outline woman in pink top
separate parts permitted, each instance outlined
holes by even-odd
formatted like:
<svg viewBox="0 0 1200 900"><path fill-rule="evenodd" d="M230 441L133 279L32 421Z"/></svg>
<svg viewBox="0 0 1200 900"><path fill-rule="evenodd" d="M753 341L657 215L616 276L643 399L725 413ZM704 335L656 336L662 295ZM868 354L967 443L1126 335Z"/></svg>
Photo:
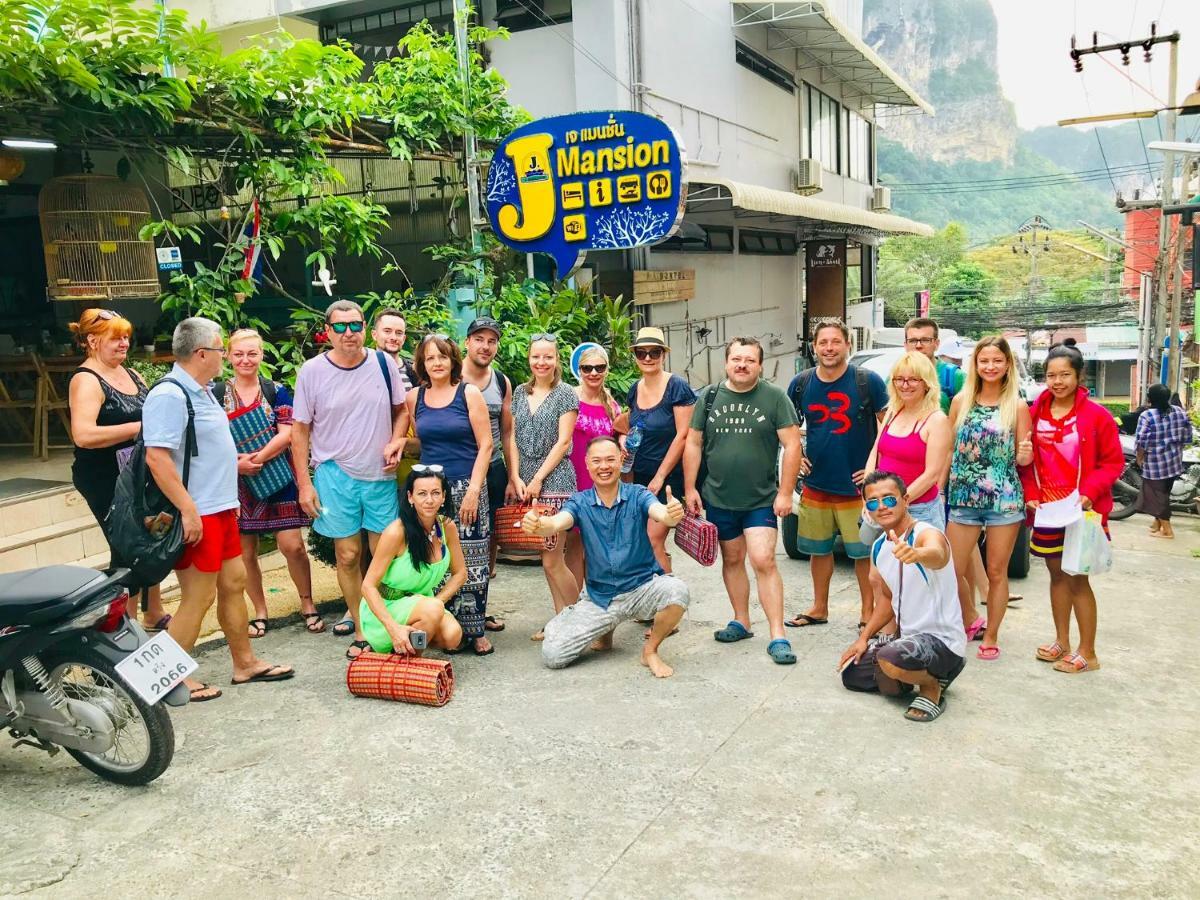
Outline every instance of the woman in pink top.
<svg viewBox="0 0 1200 900"><path fill-rule="evenodd" d="M889 403L884 422L865 467L868 473L875 470L889 471L899 476L907 486L906 498L910 512L915 519L945 530L945 509L939 489L948 469L953 435L948 418L941 410L938 376L933 364L922 352L908 352L893 365L888 384ZM882 531L864 511L861 532L862 543L873 544Z"/></svg>
<svg viewBox="0 0 1200 900"><path fill-rule="evenodd" d="M576 473L577 489L582 492L594 486L585 464L588 443L596 437L613 435L613 421L621 409L606 386L609 358L607 351L598 344L588 343L580 346L572 356L572 369L578 383L579 412L574 431L570 458ZM579 584L584 584L585 562L582 544L577 529L572 529L567 535L565 550L567 564Z"/></svg>

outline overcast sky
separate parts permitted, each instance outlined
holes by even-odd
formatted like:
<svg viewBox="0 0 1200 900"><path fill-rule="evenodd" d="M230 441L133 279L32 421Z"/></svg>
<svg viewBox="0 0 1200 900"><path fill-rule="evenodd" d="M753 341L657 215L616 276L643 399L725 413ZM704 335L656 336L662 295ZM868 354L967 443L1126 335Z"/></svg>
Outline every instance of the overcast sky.
<svg viewBox="0 0 1200 900"><path fill-rule="evenodd" d="M1084 57L1084 73L1076 74L1068 54L1072 32L1078 36L1080 46L1091 46L1091 32L1098 31L1101 44L1148 36L1151 22L1157 20L1160 35L1176 30L1181 33L1178 89L1180 102L1200 76L1200 0L991 0L999 24L999 73L1004 94L1014 102L1019 125L1025 129L1052 124L1063 118L1166 106L1169 44L1156 45L1152 64L1145 64L1140 47L1130 54L1130 66L1121 68L1119 51L1103 56L1162 100L1160 104L1096 56ZM1189 134L1199 123L1183 118L1180 129Z"/></svg>

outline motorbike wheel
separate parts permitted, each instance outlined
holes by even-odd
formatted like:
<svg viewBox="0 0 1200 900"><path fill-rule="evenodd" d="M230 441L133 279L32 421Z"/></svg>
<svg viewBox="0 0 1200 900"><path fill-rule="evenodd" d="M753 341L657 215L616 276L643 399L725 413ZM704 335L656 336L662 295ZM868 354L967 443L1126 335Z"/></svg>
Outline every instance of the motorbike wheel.
<svg viewBox="0 0 1200 900"><path fill-rule="evenodd" d="M1114 507L1108 517L1113 520L1122 520L1131 517L1136 511L1138 497L1141 491L1142 481L1141 473L1134 462L1128 461L1119 479L1113 486Z"/></svg>
<svg viewBox="0 0 1200 900"><path fill-rule="evenodd" d="M84 701L100 707L113 722L116 732L114 745L103 754L64 748L83 766L106 780L129 786L145 785L159 777L170 766L175 746L173 727L168 712L160 705L151 706L124 684L109 661L86 647L75 646L44 661L52 680L60 686L69 699Z"/></svg>
<svg viewBox="0 0 1200 900"><path fill-rule="evenodd" d="M788 558L795 560L807 559L808 555L802 552L797 548L798 526L798 518L794 513L784 517L782 521L782 536L785 552Z"/></svg>

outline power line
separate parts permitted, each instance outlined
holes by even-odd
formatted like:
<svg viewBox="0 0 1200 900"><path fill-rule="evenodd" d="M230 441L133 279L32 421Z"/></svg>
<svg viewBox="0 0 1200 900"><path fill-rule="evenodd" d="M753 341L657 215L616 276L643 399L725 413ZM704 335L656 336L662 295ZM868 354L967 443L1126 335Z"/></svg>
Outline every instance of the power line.
<svg viewBox="0 0 1200 900"><path fill-rule="evenodd" d="M1069 178L1104 174L1111 170L1104 168L1082 170L1022 176L1005 176L1000 178L986 179L965 179L919 182L885 182L888 186L899 187L951 186L961 185L968 186L984 184L995 184ZM1139 170L1145 168L1144 163L1131 163L1111 168L1112 172L1124 172L1130 170Z"/></svg>

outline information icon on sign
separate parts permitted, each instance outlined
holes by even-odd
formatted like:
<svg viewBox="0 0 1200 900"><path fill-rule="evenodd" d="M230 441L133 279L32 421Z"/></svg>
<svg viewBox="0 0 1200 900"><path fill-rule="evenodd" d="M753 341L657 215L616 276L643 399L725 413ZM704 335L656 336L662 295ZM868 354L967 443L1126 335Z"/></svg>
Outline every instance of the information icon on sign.
<svg viewBox="0 0 1200 900"><path fill-rule="evenodd" d="M594 207L611 205L613 201L612 179L606 178L602 178L589 181L589 199L590 205Z"/></svg>

